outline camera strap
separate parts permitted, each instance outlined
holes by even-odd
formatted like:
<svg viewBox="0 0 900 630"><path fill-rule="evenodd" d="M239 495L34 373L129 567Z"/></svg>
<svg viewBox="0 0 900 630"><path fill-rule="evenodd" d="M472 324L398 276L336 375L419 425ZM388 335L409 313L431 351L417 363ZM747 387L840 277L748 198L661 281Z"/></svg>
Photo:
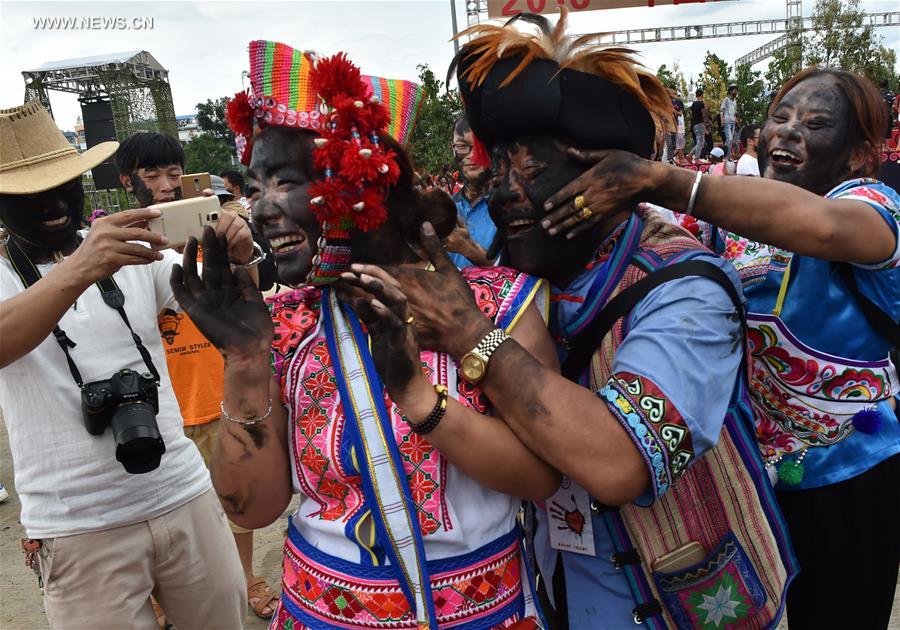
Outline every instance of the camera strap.
<svg viewBox="0 0 900 630"><path fill-rule="evenodd" d="M142 342L140 336L133 330L124 308L125 298L123 293L116 283L112 275L95 283L100 291L104 301L109 307L116 310L130 331L133 340L148 370L158 385L160 377L149 352ZM28 256L16 242L15 238L11 238L7 245L10 261L13 267L26 289L36 283L42 276L37 268ZM76 347L76 343L72 341L57 324L52 331L55 338L66 358L69 370L80 389L84 384L79 371L70 354L70 349ZM79 234L78 239L79 245L82 239Z"/></svg>

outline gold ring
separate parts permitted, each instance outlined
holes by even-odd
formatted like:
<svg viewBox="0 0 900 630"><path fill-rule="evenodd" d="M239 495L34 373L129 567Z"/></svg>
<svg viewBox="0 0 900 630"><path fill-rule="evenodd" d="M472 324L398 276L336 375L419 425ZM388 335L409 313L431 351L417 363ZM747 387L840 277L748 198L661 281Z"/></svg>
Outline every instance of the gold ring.
<svg viewBox="0 0 900 630"><path fill-rule="evenodd" d="M414 322L414 318L411 314L405 321L405 324L410 325L412 325Z"/></svg>
<svg viewBox="0 0 900 630"><path fill-rule="evenodd" d="M593 214L592 210L588 207L584 207L581 212L579 217L583 220L590 218Z"/></svg>
<svg viewBox="0 0 900 630"><path fill-rule="evenodd" d="M573 205L575 210L578 211L582 210L585 206L585 199L583 195L579 195L575 197Z"/></svg>

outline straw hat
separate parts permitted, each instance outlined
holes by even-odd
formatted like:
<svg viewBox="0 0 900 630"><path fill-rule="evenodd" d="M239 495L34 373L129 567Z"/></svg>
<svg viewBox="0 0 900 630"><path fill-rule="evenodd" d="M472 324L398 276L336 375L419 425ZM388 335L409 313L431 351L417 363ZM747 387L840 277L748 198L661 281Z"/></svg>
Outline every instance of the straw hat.
<svg viewBox="0 0 900 630"><path fill-rule="evenodd" d="M75 178L106 160L118 149L118 143L113 141L101 143L80 154L71 146L48 113L38 101L32 101L22 106L8 109L0 109L0 194L32 194L48 190Z"/></svg>

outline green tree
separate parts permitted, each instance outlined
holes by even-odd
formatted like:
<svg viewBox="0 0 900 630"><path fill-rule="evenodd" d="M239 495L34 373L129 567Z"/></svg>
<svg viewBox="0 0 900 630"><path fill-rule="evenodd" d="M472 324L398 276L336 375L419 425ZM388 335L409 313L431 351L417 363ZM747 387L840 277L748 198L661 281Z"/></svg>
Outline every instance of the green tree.
<svg viewBox="0 0 900 630"><path fill-rule="evenodd" d="M232 147L234 144L235 136L228 126L225 120L226 97L222 97L215 99L209 99L205 102L196 104L198 127L203 131L211 135L218 140L223 140Z"/></svg>
<svg viewBox="0 0 900 630"><path fill-rule="evenodd" d="M807 35L806 46L807 54L805 59L806 65L814 64L862 73L869 62L877 55L881 40L873 28L865 23L865 13L860 7L859 0L818 0L812 16L813 28Z"/></svg>
<svg viewBox="0 0 900 630"><path fill-rule="evenodd" d="M703 70L697 80L697 86L704 90L704 100L714 124L714 136L716 135L715 128L717 124L720 106L726 95L730 79L731 68L725 61L713 53L707 51L704 63Z"/></svg>
<svg viewBox="0 0 900 630"><path fill-rule="evenodd" d="M425 89L424 99L417 124L410 141L410 154L415 165L433 174L439 173L442 166L452 164L453 156L450 148L454 121L462 114L462 104L457 90L441 91L441 84L431 69L426 65L418 65L420 83Z"/></svg>
<svg viewBox="0 0 900 630"><path fill-rule="evenodd" d="M662 64L657 71L656 75L660 82L667 87L673 89L679 98L685 99L690 97L688 84L677 60L673 64L670 70L666 64Z"/></svg>
<svg viewBox="0 0 900 630"><path fill-rule="evenodd" d="M900 85L900 71L897 64L897 52L884 46L880 46L878 53L867 65L864 74L868 77L877 85L881 79L887 79L892 89L897 90Z"/></svg>
<svg viewBox="0 0 900 630"><path fill-rule="evenodd" d="M672 70L669 70L666 64L662 64L658 69L656 75L660 82L667 87L677 91L677 84L675 76Z"/></svg>
<svg viewBox="0 0 900 630"><path fill-rule="evenodd" d="M813 28L800 34L794 33L792 37L796 45L777 52L769 65L766 80L770 91L776 91L792 76L803 67L814 65L845 70L862 74L876 84L881 79L894 79L898 77L896 51L883 46L884 39L866 20L866 14L860 6L860 0L817 0L812 17Z"/></svg>
<svg viewBox="0 0 900 630"><path fill-rule="evenodd" d="M737 112L740 116L744 124L753 123L759 125L763 123L767 116L766 112L768 104L765 84L759 71L754 71L749 64L740 64L736 69L734 82L738 87L739 92L737 104Z"/></svg>
<svg viewBox="0 0 900 630"><path fill-rule="evenodd" d="M186 173L208 172L216 174L235 167L233 161L234 153L233 145L222 139L218 139L212 133L202 133L184 146L186 160L185 169Z"/></svg>
<svg viewBox="0 0 900 630"><path fill-rule="evenodd" d="M676 87L675 88L677 95L684 100L690 99L691 93L688 83L677 59L673 64L672 72L675 78Z"/></svg>
<svg viewBox="0 0 900 630"><path fill-rule="evenodd" d="M802 38L797 36L794 44L775 52L772 59L769 64L765 76L765 81L769 92L774 93L778 91L783 84L803 67L803 47Z"/></svg>

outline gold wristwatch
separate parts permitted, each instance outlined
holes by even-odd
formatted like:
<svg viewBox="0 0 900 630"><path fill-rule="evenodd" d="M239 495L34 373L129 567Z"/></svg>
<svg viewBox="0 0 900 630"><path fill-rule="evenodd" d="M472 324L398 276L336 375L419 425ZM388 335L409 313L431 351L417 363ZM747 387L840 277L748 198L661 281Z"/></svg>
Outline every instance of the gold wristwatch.
<svg viewBox="0 0 900 630"><path fill-rule="evenodd" d="M460 371L463 377L469 382L474 384L479 382L484 376L486 372L489 360L494 351L505 341L510 338L505 331L499 328L493 330L484 337L482 339L475 348L464 355L460 362Z"/></svg>

